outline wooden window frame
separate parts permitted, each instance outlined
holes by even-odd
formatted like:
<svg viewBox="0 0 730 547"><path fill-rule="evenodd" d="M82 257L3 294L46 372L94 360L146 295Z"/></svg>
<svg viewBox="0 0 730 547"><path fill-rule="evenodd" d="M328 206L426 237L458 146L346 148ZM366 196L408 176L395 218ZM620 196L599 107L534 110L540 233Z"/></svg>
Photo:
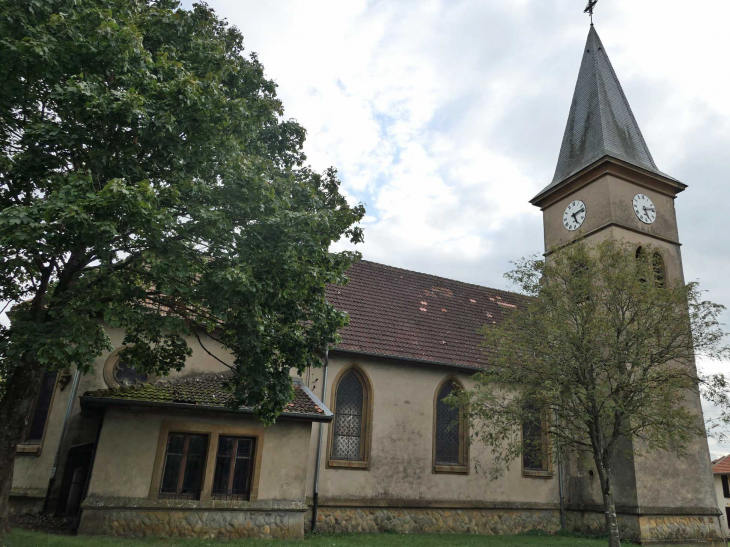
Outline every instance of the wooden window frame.
<svg viewBox="0 0 730 547"><path fill-rule="evenodd" d="M27 442L26 437L29 432L32 425L32 418L35 413L37 404L40 396L41 386L39 386L32 405L30 415L29 422L26 426L23 432L23 441L16 446L16 453L39 456L41 454L43 446L48 429L49 424L61 375L56 371L56 377L53 388L43 431L41 438L36 442Z"/></svg>
<svg viewBox="0 0 730 547"><path fill-rule="evenodd" d="M328 426L328 438L326 468L338 469L370 470L370 456L372 429L373 403L373 392L372 385L368 376L359 364L350 364L340 370L332 384L331 391L331 410L333 414L333 419ZM334 430L337 414L336 406L337 398L337 390L342 379L349 373L354 371L363 386L363 409L361 431L360 460L340 460L332 457L334 437Z"/></svg>
<svg viewBox="0 0 730 547"><path fill-rule="evenodd" d="M254 454L254 464L252 472L249 498L249 502L257 501L259 492L259 482L261 474L261 466L265 435L263 425L256 424L237 426L198 422L178 421L163 421L160 428L158 443L148 497L150 499L162 499L159 492L163 475L168 433L202 434L208 435L208 442L200 495L198 501L211 501L212 497L212 490L215 467L215 462L220 436L247 437L255 439Z"/></svg>
<svg viewBox="0 0 730 547"><path fill-rule="evenodd" d="M721 475L721 481L723 490L723 494L724 498L730 498L730 478L726 475ZM730 526L730 522L729 520L729 524Z"/></svg>
<svg viewBox="0 0 730 547"><path fill-rule="evenodd" d="M451 383L456 391L464 391L464 386L454 375L449 375L440 382L436 389L433 400L432 454L432 474L448 474L469 475L469 443L468 422L462 409L459 410L459 465L445 465L437 463L436 452L437 446L437 420L438 398L442 389L447 383Z"/></svg>
<svg viewBox="0 0 730 547"><path fill-rule="evenodd" d="M546 413L541 411L542 453L543 469L535 469L525 468L524 461L524 454L521 454L520 460L521 460L522 475L525 477L540 478L552 478L554 474L552 460L549 453L549 448L547 436L547 429L549 426ZM520 437L522 446L524 450L524 427L520 427Z"/></svg>
<svg viewBox="0 0 730 547"><path fill-rule="evenodd" d="M215 493L211 491L211 499L226 501L250 501L251 485L256 463L256 439L253 437L226 435L219 435L218 440L218 445L216 449L216 460L219 458L218 451L220 447L220 437L230 438L234 440L229 466L229 476L227 489L227 493ZM233 494L232 492L237 459L238 442L243 439L252 441L253 446L253 450L250 457L252 461L250 465L247 480L247 492L244 494ZM213 480L215 481L215 468L214 466Z"/></svg>
<svg viewBox="0 0 730 547"><path fill-rule="evenodd" d="M165 451L165 455L162 472L164 477L165 469L169 452L169 440L172 435L180 435L184 436L183 450L181 456L181 463L177 479L176 492L162 492L160 487L158 494L158 499L189 500L199 500L202 489L203 481L206 467L208 451L208 446L210 442L210 436L199 433L191 433L175 431L169 431ZM186 495L180 492L184 483L185 473L188 461L187 458L190 440L194 436L206 438L206 448L203 457L203 463L201 471L200 484L200 490L196 497L182 497Z"/></svg>

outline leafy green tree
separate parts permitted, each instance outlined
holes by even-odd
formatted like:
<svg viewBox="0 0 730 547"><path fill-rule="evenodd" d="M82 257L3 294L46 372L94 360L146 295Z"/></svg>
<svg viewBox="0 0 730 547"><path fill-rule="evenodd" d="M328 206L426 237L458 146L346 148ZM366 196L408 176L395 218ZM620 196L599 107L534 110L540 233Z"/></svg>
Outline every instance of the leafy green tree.
<svg viewBox="0 0 730 547"><path fill-rule="evenodd" d="M44 371L76 367L88 373L96 356L111 348L104 324L125 329L126 361L139 370L159 374L180 369L191 352L184 338L194 336L204 348L214 339L230 350L234 404L251 405L265 422L273 421L292 395L289 370L321 365L318 357L347 319L325 301L325 285L345 282L344 273L358 254L329 252L330 244L344 238L356 243L363 239L357 224L365 212L362 206L349 206L341 193L334 169L319 175L306 166L302 147L306 131L294 121L285 120L274 86L255 55L244 55L242 35L202 3L184 11L175 0L0 0L0 300L13 303L11 326L0 329L0 530L7 528L7 508L15 451Z"/></svg>
<svg viewBox="0 0 730 547"><path fill-rule="evenodd" d="M582 241L549 255L548 260L522 259L508 275L526 297L523 306L510 312L502 323L484 326L484 344L491 366L474 376L475 386L462 394L461 403L468 409L473 437L491 448L493 459L492 476L498 475L519 457L533 458L542 450L555 462L568 455L586 454L594 460L600 482L611 547L620 545L614 497L615 466L628 441L635 455L657 450L672 450L681 454L690 445L706 435L698 403L698 391L727 409L727 383L722 375L703 375L696 370L695 357L726 358L730 354L719 319L724 307L704 300L697 284L665 279L662 264L648 245L637 257L635 248L623 242L608 241L592 246ZM534 434L541 421L543 433ZM522 428L533 434L520 435ZM522 436L533 441L523 444Z"/></svg>

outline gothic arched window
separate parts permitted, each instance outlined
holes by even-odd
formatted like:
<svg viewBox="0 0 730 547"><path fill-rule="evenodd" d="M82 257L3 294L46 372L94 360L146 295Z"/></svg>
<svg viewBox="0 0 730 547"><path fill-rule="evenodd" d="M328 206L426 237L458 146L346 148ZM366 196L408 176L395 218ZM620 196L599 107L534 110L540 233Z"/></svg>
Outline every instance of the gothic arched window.
<svg viewBox="0 0 730 547"><path fill-rule="evenodd" d="M525 416L522 427L522 453L523 473L527 475L541 475L550 474L549 461L546 432L546 415L539 408L531 404L527 404L524 408L525 412Z"/></svg>
<svg viewBox="0 0 730 547"><path fill-rule="evenodd" d="M434 472L449 472L464 473L468 471L467 454L467 444L465 434L465 422L461 410L445 401L449 396L458 392L461 387L450 379L445 381L438 387L435 401L434 416Z"/></svg>
<svg viewBox="0 0 730 547"><path fill-rule="evenodd" d="M368 383L363 373L355 366L343 372L336 382L335 389L334 419L332 425L329 465L339 467L366 467L368 458L368 436L370 413L370 392Z"/></svg>

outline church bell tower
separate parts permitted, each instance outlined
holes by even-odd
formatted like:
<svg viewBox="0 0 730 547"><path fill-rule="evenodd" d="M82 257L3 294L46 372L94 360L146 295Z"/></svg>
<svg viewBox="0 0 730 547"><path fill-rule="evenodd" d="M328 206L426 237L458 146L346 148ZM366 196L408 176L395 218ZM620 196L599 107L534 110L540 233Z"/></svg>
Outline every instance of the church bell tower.
<svg viewBox="0 0 730 547"><path fill-rule="evenodd" d="M578 238L594 243L607 239L623 240L639 247L649 244L661 255L667 280L684 281L674 200L688 186L659 170L651 154L595 27L591 24L553 180L530 201L543 212L545 249L547 256ZM721 536L707 441L703 438L696 440L683 457L669 452L650 452L639 457L628 447L617 469L616 501L620 525L626 537L643 542L713 542ZM600 492L589 462L572 460L566 464L567 507L581 517L574 522L588 523L590 512L601 506ZM702 412L699 396L690 396L689 405L702 421Z"/></svg>

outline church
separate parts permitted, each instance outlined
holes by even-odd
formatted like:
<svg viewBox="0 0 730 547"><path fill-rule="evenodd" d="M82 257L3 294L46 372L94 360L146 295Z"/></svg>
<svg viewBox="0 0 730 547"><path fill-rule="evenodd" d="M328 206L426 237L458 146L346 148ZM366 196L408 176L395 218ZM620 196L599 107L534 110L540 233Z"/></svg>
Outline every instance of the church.
<svg viewBox="0 0 730 547"><path fill-rule="evenodd" d="M78 516L79 533L136 537L159 536L301 538L307 531L508 534L537 530L558 532L563 510L568 530L603 534L605 523L598 480L592 462L573 459L559 466L543 454L527 453L496 481L475 470L475 464L489 465L489 448L469 441L468 428L455 410L441 401L453 391L469 386L471 376L486 364L478 329L520 306L523 297L515 294L362 260L349 269L349 285L328 287L328 301L351 317L349 325L341 331L341 342L323 355L323 366L293 378L295 395L275 424L265 428L247 408L227 409L226 368L189 339L193 353L183 370L160 379L136 372L119 359L124 332L107 329L115 350L98 358L93 373L83 377L73 371L45 374L24 440L17 448L11 503L14 513L38 512L44 506L61 515ZM649 243L660 252L666 278L684 279L674 200L688 186L657 169L596 29L590 27L554 178L531 202L543 212L545 251L570 243L579 234L591 241L620 238L639 247ZM707 442L699 438L683 457L663 452L623 458L618 474L616 501L622 536L644 544L680 542L724 545ZM222 347L209 348L221 361L230 358ZM700 419L700 399L690 401Z"/></svg>

